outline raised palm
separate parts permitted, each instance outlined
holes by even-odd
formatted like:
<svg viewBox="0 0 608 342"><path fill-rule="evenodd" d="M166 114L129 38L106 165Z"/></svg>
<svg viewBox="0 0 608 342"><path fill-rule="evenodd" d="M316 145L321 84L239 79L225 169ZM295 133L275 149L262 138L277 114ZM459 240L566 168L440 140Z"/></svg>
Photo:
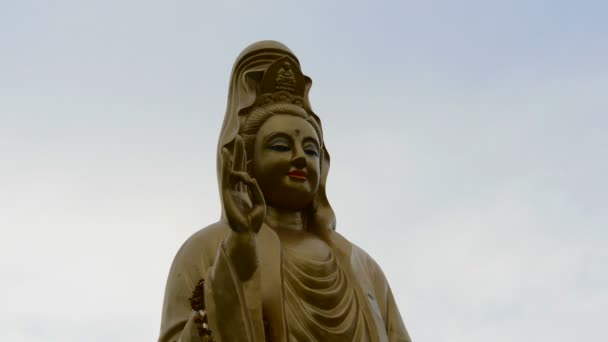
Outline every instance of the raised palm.
<svg viewBox="0 0 608 342"><path fill-rule="evenodd" d="M264 221L266 208L264 198L262 192L255 179L250 176L246 170L246 156L244 143L242 139L237 135L234 146L234 153L231 153L225 146L222 150L222 172L221 176L222 192L222 198L227 219L231 229L238 233L243 233L250 232L257 233Z"/></svg>

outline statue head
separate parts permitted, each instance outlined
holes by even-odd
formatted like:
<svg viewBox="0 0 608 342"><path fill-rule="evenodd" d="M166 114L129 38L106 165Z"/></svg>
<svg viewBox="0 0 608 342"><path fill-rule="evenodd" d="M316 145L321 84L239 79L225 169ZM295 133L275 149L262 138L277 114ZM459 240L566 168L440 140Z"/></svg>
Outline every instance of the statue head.
<svg viewBox="0 0 608 342"><path fill-rule="evenodd" d="M329 165L329 155L324 143L321 122L311 109L307 96L313 81L301 73L299 62L293 53L283 44L273 41L261 41L248 46L238 57L233 67L230 84L227 108L218 146L218 175L222 177L219 171L221 151L224 147L232 152L237 135L241 137L245 143L247 162L247 170L258 182L268 205L289 209L306 211L309 216L307 223L307 229L322 233L335 229L335 217L326 196L325 188Z"/></svg>
<svg viewBox="0 0 608 342"><path fill-rule="evenodd" d="M318 124L303 108L290 104L279 103L261 106L255 109L248 115L245 125L241 127L239 134L245 141L248 171L257 181L264 195L266 203L274 207L295 210L301 210L311 206L319 187L320 169L322 154L321 130Z"/></svg>

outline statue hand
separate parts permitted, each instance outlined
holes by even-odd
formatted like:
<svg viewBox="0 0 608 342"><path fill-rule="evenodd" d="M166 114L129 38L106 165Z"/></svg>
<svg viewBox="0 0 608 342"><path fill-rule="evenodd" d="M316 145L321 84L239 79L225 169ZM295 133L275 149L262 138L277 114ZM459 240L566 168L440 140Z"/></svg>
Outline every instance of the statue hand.
<svg viewBox="0 0 608 342"><path fill-rule="evenodd" d="M244 141L237 135L234 148L234 155L226 148L222 148L222 198L226 215L230 226L233 231L237 233L257 233L259 230L264 220L266 207L262 192L257 183L246 171L246 159Z"/></svg>
<svg viewBox="0 0 608 342"><path fill-rule="evenodd" d="M246 281L251 277L257 268L258 261L257 254L257 245L255 237L264 220L266 208L263 194L256 181L247 173L245 168L246 160L244 143L238 135L235 141L234 154L232 155L227 148L222 148L222 199L226 215L231 231L223 243L227 253L240 279Z"/></svg>

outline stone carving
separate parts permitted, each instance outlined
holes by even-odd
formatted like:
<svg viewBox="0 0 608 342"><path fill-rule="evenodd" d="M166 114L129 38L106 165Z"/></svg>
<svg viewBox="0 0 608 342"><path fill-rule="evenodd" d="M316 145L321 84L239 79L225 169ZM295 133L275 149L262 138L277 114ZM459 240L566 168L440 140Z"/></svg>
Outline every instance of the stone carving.
<svg viewBox="0 0 608 342"><path fill-rule="evenodd" d="M197 232L186 241L176 255L167 280L159 342L214 341L229 342L236 341L273 342L312 341L411 342L389 287L379 266L363 251L335 231L335 217L325 192L330 160L324 141L320 120L312 110L307 97L312 81L301 73L299 62L293 53L281 43L263 40L248 47L238 56L232 71L227 108L217 150L218 177L223 209L221 220Z"/></svg>

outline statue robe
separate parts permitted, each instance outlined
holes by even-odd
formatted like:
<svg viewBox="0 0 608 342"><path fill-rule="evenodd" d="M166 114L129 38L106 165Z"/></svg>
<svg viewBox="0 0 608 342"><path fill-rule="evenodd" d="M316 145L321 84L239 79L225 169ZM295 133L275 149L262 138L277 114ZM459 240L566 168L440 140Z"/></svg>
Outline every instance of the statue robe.
<svg viewBox="0 0 608 342"><path fill-rule="evenodd" d="M274 230L264 224L257 235L259 266L253 277L245 282L240 281L221 244L231 229L225 223L220 221L196 233L187 240L177 253L168 276L164 301L159 342L178 342L192 311L189 300L195 287L200 279L205 279L205 305L210 329L215 340L219 342L247 341L252 342L290 342L303 340L293 334L302 331L301 327L296 328L295 323L306 319L302 310L293 310L290 306L296 299L292 290L293 278L286 279L292 272L284 268L284 258L279 237ZM343 319L349 320L356 319L356 330L353 336L374 342L411 342L396 305L390 288L382 271L371 257L337 233L332 231L323 239L329 248L340 275L346 283L358 314L351 314ZM316 298L313 292L305 300L314 303ZM344 321L341 326L348 326L351 321ZM269 329L265 332L264 321L268 323ZM334 315L334 311L327 314Z"/></svg>

